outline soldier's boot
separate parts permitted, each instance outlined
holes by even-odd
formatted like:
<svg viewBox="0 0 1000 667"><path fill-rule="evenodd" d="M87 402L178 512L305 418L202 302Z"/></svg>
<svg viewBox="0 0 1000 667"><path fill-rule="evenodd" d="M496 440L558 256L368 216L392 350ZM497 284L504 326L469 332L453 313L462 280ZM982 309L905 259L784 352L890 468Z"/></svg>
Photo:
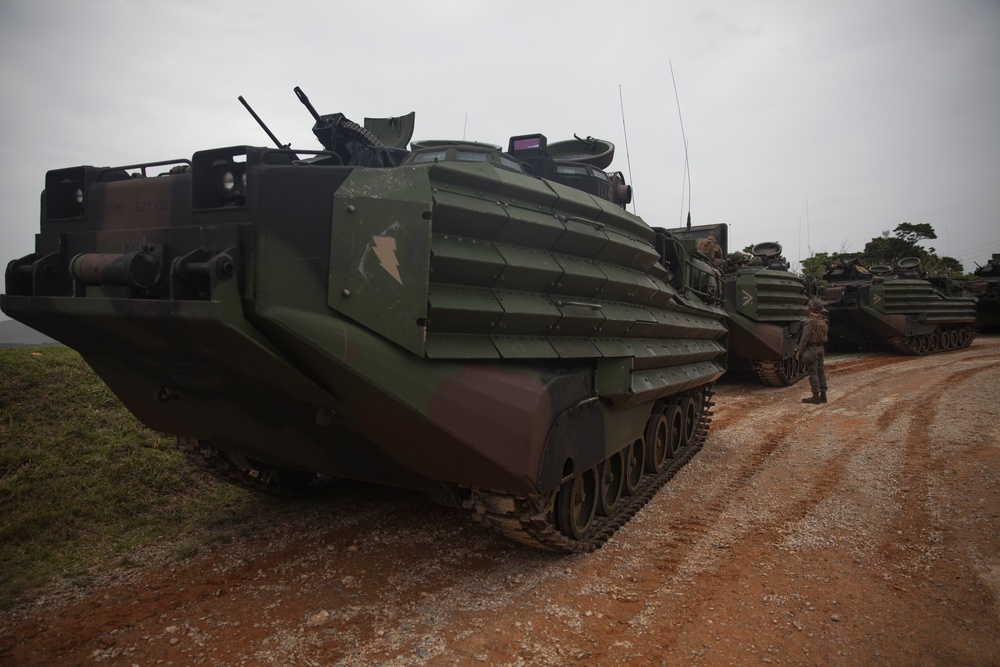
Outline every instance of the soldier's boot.
<svg viewBox="0 0 1000 667"><path fill-rule="evenodd" d="M827 398L826 393L825 391L821 391L819 395L819 403L823 403L823 404L827 403Z"/></svg>
<svg viewBox="0 0 1000 667"><path fill-rule="evenodd" d="M820 392L813 392L812 397L808 398L801 399L801 402L805 403L814 404L818 404L825 401L821 396Z"/></svg>

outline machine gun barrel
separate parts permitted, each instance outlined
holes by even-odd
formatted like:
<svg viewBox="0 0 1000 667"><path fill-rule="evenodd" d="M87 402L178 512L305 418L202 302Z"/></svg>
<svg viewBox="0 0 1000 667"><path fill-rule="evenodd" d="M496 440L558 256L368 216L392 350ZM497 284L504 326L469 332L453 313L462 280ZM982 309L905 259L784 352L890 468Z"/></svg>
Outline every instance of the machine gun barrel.
<svg viewBox="0 0 1000 667"><path fill-rule="evenodd" d="M280 149L285 149L289 147L289 145L283 145L269 129L259 116L254 111L242 96L239 96L238 99L270 138L276 145Z"/></svg>
<svg viewBox="0 0 1000 667"><path fill-rule="evenodd" d="M316 122L319 122L322 118L311 104L308 98L300 87L296 86L293 90L301 103L304 105L311 114Z"/></svg>

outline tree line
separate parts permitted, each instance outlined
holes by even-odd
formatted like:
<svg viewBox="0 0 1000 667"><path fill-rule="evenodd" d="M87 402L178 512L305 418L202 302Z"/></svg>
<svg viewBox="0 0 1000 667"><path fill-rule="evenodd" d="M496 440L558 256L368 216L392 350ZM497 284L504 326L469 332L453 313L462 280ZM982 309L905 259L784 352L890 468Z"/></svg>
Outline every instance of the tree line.
<svg viewBox="0 0 1000 667"><path fill-rule="evenodd" d="M918 244L924 240L938 238L933 228L929 223L915 223L903 222L894 229L891 236L882 236L871 239L860 253L826 252L817 253L802 261L802 273L804 277L822 278L827 266L831 263L840 259L851 261L858 259L867 266L880 265L895 267L897 261L905 257L918 257L921 262L921 268L930 276L960 278L964 276L963 266L956 258L945 256L937 256L935 247L925 248Z"/></svg>

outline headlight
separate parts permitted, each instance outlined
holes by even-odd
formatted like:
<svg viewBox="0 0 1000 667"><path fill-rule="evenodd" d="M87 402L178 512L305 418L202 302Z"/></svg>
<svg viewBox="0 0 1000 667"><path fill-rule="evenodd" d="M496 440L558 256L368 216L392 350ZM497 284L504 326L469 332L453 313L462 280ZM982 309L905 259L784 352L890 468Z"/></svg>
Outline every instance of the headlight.
<svg viewBox="0 0 1000 667"><path fill-rule="evenodd" d="M74 167L65 169L53 170L46 173L43 205L45 218L51 220L59 220L78 219L85 216L88 182L99 180L102 170L84 167Z"/></svg>
<svg viewBox="0 0 1000 667"><path fill-rule="evenodd" d="M214 169L216 186L218 193L227 203L232 204L238 199L244 197L246 192L247 176L245 163L221 162Z"/></svg>
<svg viewBox="0 0 1000 667"><path fill-rule="evenodd" d="M195 153L192 162L192 202L195 209L206 209L226 207L246 207L247 188L252 185L253 176L247 174L249 166L246 161L239 159L246 155L245 147L238 146Z"/></svg>

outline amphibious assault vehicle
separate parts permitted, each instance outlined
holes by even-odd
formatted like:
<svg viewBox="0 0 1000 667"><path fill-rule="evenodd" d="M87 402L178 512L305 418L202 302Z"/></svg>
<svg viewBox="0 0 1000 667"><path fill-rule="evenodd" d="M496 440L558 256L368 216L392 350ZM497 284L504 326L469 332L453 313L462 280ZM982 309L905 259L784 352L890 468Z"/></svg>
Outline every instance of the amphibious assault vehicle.
<svg viewBox="0 0 1000 667"><path fill-rule="evenodd" d="M772 386L790 386L806 375L805 368L795 356L799 327L807 316L806 305L808 299L804 280L788 270L788 262L782 255L782 246L777 242L761 243L752 247L750 255L741 252L727 253L728 227L724 223L672 229L671 233L677 236L700 239L713 233L727 259L725 265L719 269L725 273L725 306L729 331L728 365L730 369L755 373L764 384Z"/></svg>
<svg viewBox="0 0 1000 667"><path fill-rule="evenodd" d="M541 134L512 137L506 151L489 144L453 141L410 142L414 115L354 123L340 114L319 115L298 88L323 150L305 151L282 146L263 124L277 147L233 146L200 151L188 159L110 167L79 166L47 172L35 251L7 265L3 312L76 349L133 413L153 429L177 435L179 447L193 463L226 480L274 494L294 494L320 477L348 478L425 491L438 502L466 508L483 522L526 544L555 551L589 551L606 541L702 444L711 415L713 382L726 370L726 332L721 281L689 243L652 228L624 208L632 193L619 173L605 173L614 146L589 138L550 145Z"/></svg>
<svg viewBox="0 0 1000 667"><path fill-rule="evenodd" d="M885 343L904 354L919 355L968 346L975 335L975 298L958 283L937 279L928 280L920 267L920 258L909 257L898 260L896 268L880 265L866 267L857 260L840 259L830 264L824 274L826 284L819 286L819 293L830 315L830 338L832 343L860 346Z"/></svg>
<svg viewBox="0 0 1000 667"><path fill-rule="evenodd" d="M977 267L974 272L975 279L970 282L969 287L972 294L977 298L976 311L976 317L979 328L984 331L995 331L1000 330L1000 254L994 254L985 266Z"/></svg>

